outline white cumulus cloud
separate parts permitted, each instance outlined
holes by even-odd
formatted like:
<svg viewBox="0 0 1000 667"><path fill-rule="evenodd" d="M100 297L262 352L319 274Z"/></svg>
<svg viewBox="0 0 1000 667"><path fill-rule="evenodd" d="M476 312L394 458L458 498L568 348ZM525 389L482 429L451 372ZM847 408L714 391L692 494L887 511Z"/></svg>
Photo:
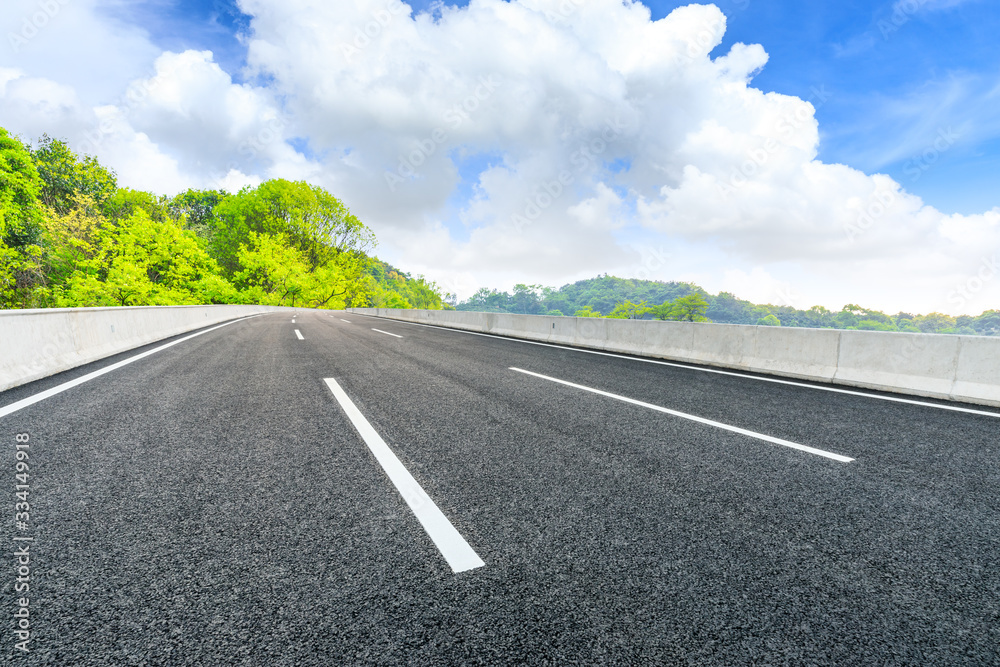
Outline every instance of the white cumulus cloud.
<svg viewBox="0 0 1000 667"><path fill-rule="evenodd" d="M644 4L618 0L471 0L468 6L417 14L401 0L358 0L348 3L313 0L241 0L241 8L253 17L248 42L248 70L235 80L206 51L149 54L149 45L129 30L108 50L135 54L144 67L96 102L85 83L23 58L0 59L0 98L9 129L33 136L44 130L83 143L91 130L101 128L93 149L132 182L163 193L189 186L234 188L272 177L307 179L333 191L377 231L383 256L409 271L423 272L464 297L482 285L507 287L516 282L561 282L605 272L665 279L697 279L710 289L727 289L756 300L839 307L850 301L885 309L972 311L1000 295L1000 280L988 280L972 294L957 297L954 289L980 273L985 253L1000 248L1000 209L969 217L936 210L887 176L817 160L820 134L814 111L824 92L809 101L754 88L753 77L769 60L761 45L737 44L723 54L715 52L726 32L726 16L714 5L687 5L654 22ZM668 260L649 263L649 247ZM95 11L86 18L108 28Z"/></svg>

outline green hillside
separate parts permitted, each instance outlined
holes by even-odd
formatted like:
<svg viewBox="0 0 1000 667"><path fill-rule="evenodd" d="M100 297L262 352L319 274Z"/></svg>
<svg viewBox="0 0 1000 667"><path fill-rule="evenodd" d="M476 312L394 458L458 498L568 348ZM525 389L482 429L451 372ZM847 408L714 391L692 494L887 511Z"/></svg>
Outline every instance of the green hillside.
<svg viewBox="0 0 1000 667"><path fill-rule="evenodd" d="M849 303L837 313L817 305L805 311L788 306L755 304L725 292L713 296L693 283L626 279L605 275L556 288L533 285L517 285L512 293L482 289L465 302L457 304L457 309L469 311L588 316L600 317L702 321L737 324L977 335L1000 335L1000 310L989 310L977 317L967 316L954 317L939 313L920 315L901 313L890 315Z"/></svg>

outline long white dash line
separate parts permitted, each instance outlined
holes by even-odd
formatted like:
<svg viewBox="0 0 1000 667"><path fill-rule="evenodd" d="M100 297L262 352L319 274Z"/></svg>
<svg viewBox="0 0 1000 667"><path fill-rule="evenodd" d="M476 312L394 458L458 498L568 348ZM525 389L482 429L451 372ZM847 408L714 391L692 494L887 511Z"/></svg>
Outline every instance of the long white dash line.
<svg viewBox="0 0 1000 667"><path fill-rule="evenodd" d="M350 321L340 318L342 322L348 323L352 323Z"/></svg>
<svg viewBox="0 0 1000 667"><path fill-rule="evenodd" d="M304 340L304 337L300 331L301 330L296 329L295 332L296 335L299 340Z"/></svg>
<svg viewBox="0 0 1000 667"><path fill-rule="evenodd" d="M261 315L253 315L248 317L230 321L179 339L84 375L21 400L0 408L0 418L1 418L89 381L176 345L232 324L256 317Z"/></svg>
<svg viewBox="0 0 1000 667"><path fill-rule="evenodd" d="M328 377L325 382L353 425L398 491L455 573L471 570L485 565L478 555L399 460L335 380Z"/></svg>
<svg viewBox="0 0 1000 667"><path fill-rule="evenodd" d="M520 369L512 366L510 370L610 398L671 415L677 417L707 425L771 443L805 452L844 463L850 463L855 459L788 441L681 412L589 387Z"/></svg>
<svg viewBox="0 0 1000 667"><path fill-rule="evenodd" d="M828 386L752 375L744 373L702 367L661 360L593 350L577 347L547 343L435 325L413 322L357 313L361 316L414 326L431 328L458 333L570 351L671 367L693 371L733 377L861 397L865 398L912 405L969 414L1000 418L1000 412L993 412L884 395L880 395Z"/></svg>
<svg viewBox="0 0 1000 667"><path fill-rule="evenodd" d="M384 331L379 329L374 328L371 330L381 333L398 338L403 338L403 336Z"/></svg>

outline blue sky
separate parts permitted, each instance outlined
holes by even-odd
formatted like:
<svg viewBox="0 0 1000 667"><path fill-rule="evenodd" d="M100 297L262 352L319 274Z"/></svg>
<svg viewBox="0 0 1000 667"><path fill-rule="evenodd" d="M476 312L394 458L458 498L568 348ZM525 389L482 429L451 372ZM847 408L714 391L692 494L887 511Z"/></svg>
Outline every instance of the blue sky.
<svg viewBox="0 0 1000 667"><path fill-rule="evenodd" d="M993 0L847 0L827 4L785 0L721 0L714 6L648 0L653 24L633 6L614 0L481 0L441 13L442 3L413 0L416 12L434 12L434 20L409 21L399 0L209 0L72 0L25 33L38 11L37 0L6 0L0 23L0 124L23 137L59 136L117 170L123 185L170 195L190 187L235 190L277 177L311 181L343 199L379 237L379 256L464 297L483 286L509 288L518 281L559 285L600 274L696 282L712 292L725 290L760 303L821 304L834 310L853 302L890 311L976 313L1000 303L1000 77L1000 6ZM470 112L454 124L448 114L471 103ZM572 165L565 187L552 184Z"/></svg>
<svg viewBox="0 0 1000 667"><path fill-rule="evenodd" d="M820 159L826 162L844 163L870 173L886 173L942 211L971 214L1000 206L1000 114L976 102L994 85L1000 66L1000 11L992 0L853 0L809 4L798 0L721 0L715 4L728 16L727 35L715 54L724 54L735 42L762 44L771 59L754 80L754 87L800 97L815 102L821 132ZM212 49L217 62L239 81L246 50L239 36L247 31L251 17L244 15L235 2L224 0L157 0L129 3L118 8L118 15L148 31L152 41L165 50ZM689 2L646 1L655 21ZM945 152L933 147L942 132L959 136ZM409 3L416 11L432 11L437 2L414 0ZM464 7L467 2L446 3Z"/></svg>
<svg viewBox="0 0 1000 667"><path fill-rule="evenodd" d="M148 33L151 41L165 51L183 51L187 49L203 49L213 51L216 61L231 74L238 76L245 63L246 48L239 36L246 34L252 18L242 12L236 2L225 0L141 0L107 6L105 11L114 17L140 27Z"/></svg>

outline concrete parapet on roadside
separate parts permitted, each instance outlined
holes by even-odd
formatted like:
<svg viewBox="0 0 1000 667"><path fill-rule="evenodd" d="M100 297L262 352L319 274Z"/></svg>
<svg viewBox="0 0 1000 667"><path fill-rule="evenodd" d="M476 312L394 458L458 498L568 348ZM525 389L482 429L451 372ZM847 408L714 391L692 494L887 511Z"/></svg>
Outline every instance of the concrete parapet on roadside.
<svg viewBox="0 0 1000 667"><path fill-rule="evenodd" d="M208 326L255 314L293 309L263 306L239 305L211 305L207 306L165 306L8 310L0 311L0 391L8 389L154 342Z"/></svg>
<svg viewBox="0 0 1000 667"><path fill-rule="evenodd" d="M1000 407L1000 338L987 337L779 327L642 320L625 320L449 311L374 309L351 309L358 314L603 351L642 356L911 395Z"/></svg>

